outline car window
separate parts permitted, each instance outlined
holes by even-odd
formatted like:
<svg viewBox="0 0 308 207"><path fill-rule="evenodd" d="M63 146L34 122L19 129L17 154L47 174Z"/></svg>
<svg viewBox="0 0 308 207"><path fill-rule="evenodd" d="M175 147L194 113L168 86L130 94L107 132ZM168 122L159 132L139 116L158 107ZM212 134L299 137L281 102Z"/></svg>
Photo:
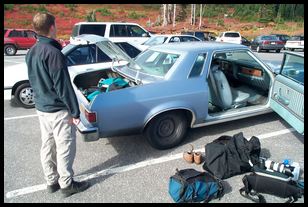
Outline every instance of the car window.
<svg viewBox="0 0 308 207"><path fill-rule="evenodd" d="M130 44L126 42L117 42L119 43L114 43L117 45L132 58L135 58L141 51Z"/></svg>
<svg viewBox="0 0 308 207"><path fill-rule="evenodd" d="M304 37L297 36L293 36L288 40L293 41L297 41L304 40Z"/></svg>
<svg viewBox="0 0 308 207"><path fill-rule="evenodd" d="M279 39L275 36L264 36L263 35L262 40L277 40Z"/></svg>
<svg viewBox="0 0 308 207"><path fill-rule="evenodd" d="M239 33L225 33L225 37L240 37Z"/></svg>
<svg viewBox="0 0 308 207"><path fill-rule="evenodd" d="M23 35L22 31L12 30L9 35L8 37L23 37Z"/></svg>
<svg viewBox="0 0 308 207"><path fill-rule="evenodd" d="M177 36L170 38L169 43L176 42L180 42L180 38Z"/></svg>
<svg viewBox="0 0 308 207"><path fill-rule="evenodd" d="M143 30L143 29L136 25L128 25L127 28L129 36L134 37L144 37L142 36L146 35L147 32Z"/></svg>
<svg viewBox="0 0 308 207"><path fill-rule="evenodd" d="M66 56L67 58L67 65L69 66L78 65L89 64L105 62L111 62L111 59L102 51L94 44L90 44L92 45L86 45L80 46L73 50Z"/></svg>
<svg viewBox="0 0 308 207"><path fill-rule="evenodd" d="M226 60L227 60L248 66L259 68L263 68L262 67L248 52L248 51L245 50L241 51L243 50L239 51L226 52L225 55Z"/></svg>
<svg viewBox="0 0 308 207"><path fill-rule="evenodd" d="M286 54L285 60L281 70L280 73L281 74L285 76L302 84L304 84L304 62L303 57L296 56L294 55Z"/></svg>
<svg viewBox="0 0 308 207"><path fill-rule="evenodd" d="M197 77L200 76L201 73L205 62L206 56L206 54L199 54L197 57L195 62L193 66L189 75L189 78L193 77Z"/></svg>
<svg viewBox="0 0 308 207"><path fill-rule="evenodd" d="M111 25L110 32L110 37L127 37L129 36L127 30L126 25Z"/></svg>
<svg viewBox="0 0 308 207"><path fill-rule="evenodd" d="M4 31L4 36L6 34L7 30L5 28Z"/></svg>
<svg viewBox="0 0 308 207"><path fill-rule="evenodd" d="M30 38L34 38L32 37L36 38L36 33L35 33L31 31L27 31L25 32L27 37Z"/></svg>
<svg viewBox="0 0 308 207"><path fill-rule="evenodd" d="M140 72L146 74L154 76L164 77L180 56L178 54L174 54L161 52L151 50L147 50L142 53L136 57L135 61L141 68Z"/></svg>
<svg viewBox="0 0 308 207"><path fill-rule="evenodd" d="M156 36L152 37L142 44L147 45L152 45L163 44L167 39L167 37L161 36Z"/></svg>
<svg viewBox="0 0 308 207"><path fill-rule="evenodd" d="M105 33L106 25L101 25L103 24L98 25L93 24L89 25L81 25L80 28L80 34L79 32L80 36L82 34L94 34L99 35L104 37L105 35Z"/></svg>
<svg viewBox="0 0 308 207"><path fill-rule="evenodd" d="M187 36L182 36L181 38L181 42L185 42L196 41L200 41L196 38Z"/></svg>
<svg viewBox="0 0 308 207"><path fill-rule="evenodd" d="M195 36L201 39L202 40L206 39L205 38L204 33L202 32L195 32Z"/></svg>
<svg viewBox="0 0 308 207"><path fill-rule="evenodd" d="M72 30L72 37L78 36L78 32L80 25L74 25L74 26Z"/></svg>

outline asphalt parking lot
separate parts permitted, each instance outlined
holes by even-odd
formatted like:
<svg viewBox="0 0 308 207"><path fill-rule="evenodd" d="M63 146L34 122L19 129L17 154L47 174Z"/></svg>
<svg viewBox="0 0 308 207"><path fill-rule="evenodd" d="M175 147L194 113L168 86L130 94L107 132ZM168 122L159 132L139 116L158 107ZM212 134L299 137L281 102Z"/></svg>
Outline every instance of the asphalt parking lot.
<svg viewBox="0 0 308 207"><path fill-rule="evenodd" d="M40 162L40 135L39 122L34 109L25 109L11 106L9 100L4 100L4 203L70 203L142 203L146 202L155 203L172 203L173 201L168 193L168 185L169 177L174 174L176 169L194 168L202 171L202 165L188 164L182 158L182 152L189 150L189 144L193 145L196 149L202 151L204 156L204 146L222 135L233 135L242 131L246 139L256 135L261 140L261 155L277 162L287 158L299 163L301 168L300 179L304 179L304 136L298 134L282 119L277 114L272 113L230 122L189 130L186 140L179 146L175 148L161 151L152 148L141 135L126 136L100 139L100 141L85 143L78 134L77 139L77 151L74 166L75 180L88 180L92 186L84 192L62 199L60 192L49 194L45 191L46 187ZM211 203L250 203L253 202L241 196L239 190L243 185L242 180L243 174L224 180L225 194L221 200L212 200ZM10 57L4 56L4 67L24 61L24 55L27 51L21 51L18 56ZM268 195L264 195L268 203L282 203L288 200ZM282 53L259 53L260 58L282 58ZM303 203L305 198L301 198L297 203Z"/></svg>

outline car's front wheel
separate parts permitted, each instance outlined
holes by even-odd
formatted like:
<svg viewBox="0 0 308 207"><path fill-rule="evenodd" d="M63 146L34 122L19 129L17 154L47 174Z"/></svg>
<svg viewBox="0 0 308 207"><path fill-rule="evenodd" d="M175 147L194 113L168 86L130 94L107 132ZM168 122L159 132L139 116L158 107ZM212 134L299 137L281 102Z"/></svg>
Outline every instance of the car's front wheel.
<svg viewBox="0 0 308 207"><path fill-rule="evenodd" d="M185 137L187 131L188 125L187 118L184 113L180 113L175 111L173 112L167 112L159 115L152 120L150 122L147 126L145 130L145 134L149 143L153 147L157 149L168 149L178 145L182 142Z"/></svg>
<svg viewBox="0 0 308 207"><path fill-rule="evenodd" d="M4 53L8 56L12 56L16 54L17 50L17 48L13 45L5 45L4 49Z"/></svg>
<svg viewBox="0 0 308 207"><path fill-rule="evenodd" d="M277 48L276 53L280 53L280 49L278 49Z"/></svg>
<svg viewBox="0 0 308 207"><path fill-rule="evenodd" d="M26 108L32 108L35 106L33 90L30 85L29 83L24 83L17 87L17 88L14 94L15 101L18 105L23 107Z"/></svg>

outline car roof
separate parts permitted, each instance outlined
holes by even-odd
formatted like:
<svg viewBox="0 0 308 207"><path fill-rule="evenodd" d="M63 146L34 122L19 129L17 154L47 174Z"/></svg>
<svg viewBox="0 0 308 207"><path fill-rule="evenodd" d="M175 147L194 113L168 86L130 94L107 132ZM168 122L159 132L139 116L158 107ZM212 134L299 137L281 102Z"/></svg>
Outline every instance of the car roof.
<svg viewBox="0 0 308 207"><path fill-rule="evenodd" d="M79 23L75 23L75 25L85 24L89 25L94 24L125 24L134 25L138 25L137 23L125 22L77 22Z"/></svg>
<svg viewBox="0 0 308 207"><path fill-rule="evenodd" d="M98 35L90 34L84 34L71 38L73 39L69 42L72 44L78 45L81 44L96 44L98 42L104 41L108 41L108 38L103 37Z"/></svg>
<svg viewBox="0 0 308 207"><path fill-rule="evenodd" d="M204 52L205 50L210 51L224 49L247 49L247 46L246 46L239 44L228 43L220 42L184 42L180 43L173 43L158 45L153 46L149 49L151 49L159 51L167 51L174 52L174 51L182 53L191 52Z"/></svg>
<svg viewBox="0 0 308 207"><path fill-rule="evenodd" d="M190 37L194 37L195 39L195 36L187 34L157 34L154 36L152 37L161 37L159 36L163 37L161 36L165 37L180 36L188 37L186 36Z"/></svg>

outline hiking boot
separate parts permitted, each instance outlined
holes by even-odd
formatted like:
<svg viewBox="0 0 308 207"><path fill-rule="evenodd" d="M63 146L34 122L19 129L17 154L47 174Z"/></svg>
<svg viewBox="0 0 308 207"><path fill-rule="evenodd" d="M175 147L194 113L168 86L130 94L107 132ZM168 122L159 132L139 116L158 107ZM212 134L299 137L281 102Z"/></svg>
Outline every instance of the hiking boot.
<svg viewBox="0 0 308 207"><path fill-rule="evenodd" d="M200 152L194 152L194 160L195 164L199 165L200 163L201 165L202 160L202 156Z"/></svg>
<svg viewBox="0 0 308 207"><path fill-rule="evenodd" d="M68 187L64 188L61 189L61 192L64 198L74 194L77 193L81 192L85 190L89 187L89 183L84 181L82 182L80 182L72 181L70 185Z"/></svg>
<svg viewBox="0 0 308 207"><path fill-rule="evenodd" d="M59 190L60 189L60 185L57 183L59 182L56 183L51 185L47 185L47 190L49 193L53 193Z"/></svg>

